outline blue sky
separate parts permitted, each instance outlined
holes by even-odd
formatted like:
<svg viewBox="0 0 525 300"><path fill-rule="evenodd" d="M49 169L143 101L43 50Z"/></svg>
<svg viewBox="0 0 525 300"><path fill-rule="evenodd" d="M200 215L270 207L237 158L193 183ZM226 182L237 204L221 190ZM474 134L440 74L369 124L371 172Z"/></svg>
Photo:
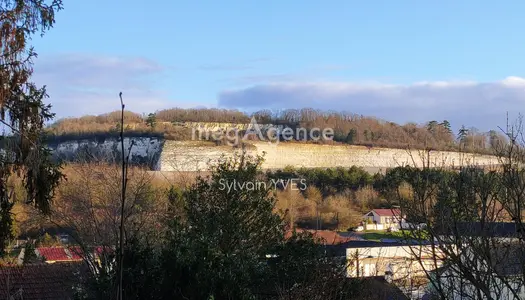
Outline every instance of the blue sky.
<svg viewBox="0 0 525 300"><path fill-rule="evenodd" d="M505 111L513 113L525 110L525 41L525 20L522 16L525 6L524 1L408 1L352 1L348 0L318 1L299 0L281 1L176 1L160 0L147 4L143 1L65 1L65 9L58 13L56 26L42 38L34 37L35 50L40 54L35 66L35 81L48 86L50 99L59 117L104 113L119 108L117 93L123 90L129 110L147 113L163 108L200 106L232 108L248 111L261 108L277 109L311 107L327 110L344 110L400 122L449 119L456 128L463 124L486 130L505 123Z"/></svg>

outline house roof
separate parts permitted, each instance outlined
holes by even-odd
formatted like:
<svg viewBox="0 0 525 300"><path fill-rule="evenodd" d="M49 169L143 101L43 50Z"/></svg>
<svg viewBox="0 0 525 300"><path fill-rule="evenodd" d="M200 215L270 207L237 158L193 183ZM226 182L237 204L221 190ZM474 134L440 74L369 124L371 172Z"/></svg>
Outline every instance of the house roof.
<svg viewBox="0 0 525 300"><path fill-rule="evenodd" d="M72 286L75 284L78 277L77 272L81 270L82 264L78 263L67 263L63 262L52 264L42 264L15 266L0 266L0 299L6 299L43 300L52 299L56 300L73 299L73 291Z"/></svg>
<svg viewBox="0 0 525 300"><path fill-rule="evenodd" d="M521 243L513 243L509 244L501 244L497 245L490 250L492 266L498 275L499 274L506 276L519 275L523 274L525 261L523 249Z"/></svg>
<svg viewBox="0 0 525 300"><path fill-rule="evenodd" d="M73 246L68 248L69 252L71 255L71 259L74 260L82 260L82 255L83 251L82 251L81 247L77 246Z"/></svg>
<svg viewBox="0 0 525 300"><path fill-rule="evenodd" d="M452 223L443 224L435 228L435 233L443 235L448 235L472 237L486 236L491 237L514 237L519 235L520 231L516 223L512 222L487 222L483 223L479 222L450 222Z"/></svg>
<svg viewBox="0 0 525 300"><path fill-rule="evenodd" d="M36 249L37 255L41 256L39 257L44 257L46 261L66 261L70 260L70 258L63 247L40 247Z"/></svg>
<svg viewBox="0 0 525 300"><path fill-rule="evenodd" d="M356 241L352 241L345 243L346 248L363 248L382 247L386 247L403 246L401 245L406 246L406 244L403 244L399 242L393 243L388 243L372 241L363 240L360 240Z"/></svg>
<svg viewBox="0 0 525 300"><path fill-rule="evenodd" d="M96 255L100 256L104 254L110 254L114 253L114 249L110 247L106 246L98 246L96 247L95 247L94 251Z"/></svg>
<svg viewBox="0 0 525 300"><path fill-rule="evenodd" d="M74 246L67 249L62 247L40 247L35 250L36 254L40 257L44 257L46 261L75 261L82 260L81 251L80 247Z"/></svg>
<svg viewBox="0 0 525 300"><path fill-rule="evenodd" d="M482 263L487 266L491 265L491 271L500 276L521 276L525 270L525 259L522 246L520 242L514 242L512 243L505 243L492 245L490 249L482 249L483 254L487 256L485 258L479 255L472 261L467 262L467 264L475 264ZM439 268L431 272L442 275L451 269L450 265L457 265L457 262L449 261ZM480 249L476 249L475 252L481 251ZM452 271L455 273L458 271Z"/></svg>
<svg viewBox="0 0 525 300"><path fill-rule="evenodd" d="M345 243L344 246L347 248L363 248L386 247L390 247L413 246L422 246L431 245L431 242L426 241L406 240L402 240L395 242L380 242L376 241L358 240L353 240Z"/></svg>
<svg viewBox="0 0 525 300"><path fill-rule="evenodd" d="M379 215L380 216L401 216L401 211L398 209L373 209L372 211Z"/></svg>

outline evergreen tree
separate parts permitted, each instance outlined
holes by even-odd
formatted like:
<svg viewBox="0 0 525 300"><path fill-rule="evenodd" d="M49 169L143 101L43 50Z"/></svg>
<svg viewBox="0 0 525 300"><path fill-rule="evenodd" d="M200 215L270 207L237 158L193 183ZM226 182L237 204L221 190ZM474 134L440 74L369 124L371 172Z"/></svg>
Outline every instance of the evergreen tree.
<svg viewBox="0 0 525 300"><path fill-rule="evenodd" d="M356 140L357 136L357 132L356 129L352 128L349 132L346 138L346 143L350 144L354 144Z"/></svg>
<svg viewBox="0 0 525 300"><path fill-rule="evenodd" d="M55 116L50 110L51 106L44 103L44 99L47 98L45 87L39 88L31 80L33 69L32 59L37 55L30 46L31 35L38 33L43 34L54 25L55 13L62 8L62 0L53 0L49 4L44 1L36 1L20 0L18 1L0 1L0 122L11 129L8 136L2 136L2 152L0 156L0 256L2 256L8 241L12 236L11 229L12 223L11 216L12 201L7 184L8 178L13 174L21 175L28 197L26 202L31 203L38 209L44 212L49 212L52 193L62 176L57 165L51 162L49 150L45 147L43 139L43 128L45 123Z"/></svg>
<svg viewBox="0 0 525 300"><path fill-rule="evenodd" d="M438 125L438 122L434 120L427 123L427 130L432 133L435 133L435 131Z"/></svg>
<svg viewBox="0 0 525 300"><path fill-rule="evenodd" d="M469 132L469 131L463 124L462 126L458 132L458 140L460 143L460 145L464 146L466 145Z"/></svg>
<svg viewBox="0 0 525 300"><path fill-rule="evenodd" d="M151 127L152 129L155 128L157 122L156 119L156 114L154 113L149 113L147 118L146 121L147 126Z"/></svg>
<svg viewBox="0 0 525 300"><path fill-rule="evenodd" d="M444 120L441 124L440 122L441 127L442 125L444 129L445 128L449 133L452 133L451 125L449 121L448 120Z"/></svg>
<svg viewBox="0 0 525 300"><path fill-rule="evenodd" d="M183 295L193 299L208 299L212 297L216 299L248 299L252 296L251 287L264 275L265 267L260 263L268 254L272 254L284 239L283 223L279 216L273 213L275 199L269 195L270 184L259 186L259 166L262 160L245 157L239 157L220 163L210 178L199 178L196 184L183 194L185 219L174 219L167 248L165 260L168 265L166 278L168 282L165 288L174 292L174 298ZM173 279L180 284L177 289L173 289Z"/></svg>

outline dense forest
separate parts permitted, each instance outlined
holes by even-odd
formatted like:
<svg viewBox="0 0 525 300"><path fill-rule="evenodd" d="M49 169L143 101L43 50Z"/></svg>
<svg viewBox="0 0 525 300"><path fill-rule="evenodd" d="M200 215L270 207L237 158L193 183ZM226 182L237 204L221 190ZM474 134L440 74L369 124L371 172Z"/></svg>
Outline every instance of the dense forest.
<svg viewBox="0 0 525 300"><path fill-rule="evenodd" d="M482 132L472 127L461 126L458 132L454 132L449 121L445 120L440 121L431 120L423 124L409 123L402 125L372 117L343 112L323 111L308 108L302 109L292 109L275 112L264 110L249 114L235 110L217 109L188 109L174 108L143 115L127 111L124 122L127 136L155 136L173 140L190 140L192 136L192 129L185 124L189 122L212 123L226 123L249 124L253 116L258 124L270 124L288 127L295 131L299 128L311 129L316 128L332 128L334 133L333 141L321 140L315 142L371 146L380 147L449 150L490 153L495 146L505 141L506 137L497 131ZM59 120L47 127L47 140L57 142L73 139L117 136L120 128L120 112L115 112L94 116L90 115L77 118L68 118Z"/></svg>

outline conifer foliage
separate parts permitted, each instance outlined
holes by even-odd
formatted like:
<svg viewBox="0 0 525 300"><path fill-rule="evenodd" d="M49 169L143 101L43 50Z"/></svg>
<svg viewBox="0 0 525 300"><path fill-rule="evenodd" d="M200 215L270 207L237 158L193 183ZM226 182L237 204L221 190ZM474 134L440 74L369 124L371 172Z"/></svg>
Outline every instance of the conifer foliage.
<svg viewBox="0 0 525 300"><path fill-rule="evenodd" d="M0 0L0 122L4 130L0 138L1 145L3 150L0 154L0 257L7 243L13 237L11 229L12 217L10 211L13 205L12 188L7 185L8 178L14 174L22 176L27 196L26 202L33 204L43 212L49 212L49 206L53 191L62 176L58 167L51 162L49 152L45 147L42 140L42 134L45 123L54 117L50 106L44 102L47 96L45 87L39 87L30 80L33 72L33 59L37 56L30 44L31 36L37 34L43 34L52 27L55 21L55 13L62 9L62 0L49 1L37 0Z"/></svg>

